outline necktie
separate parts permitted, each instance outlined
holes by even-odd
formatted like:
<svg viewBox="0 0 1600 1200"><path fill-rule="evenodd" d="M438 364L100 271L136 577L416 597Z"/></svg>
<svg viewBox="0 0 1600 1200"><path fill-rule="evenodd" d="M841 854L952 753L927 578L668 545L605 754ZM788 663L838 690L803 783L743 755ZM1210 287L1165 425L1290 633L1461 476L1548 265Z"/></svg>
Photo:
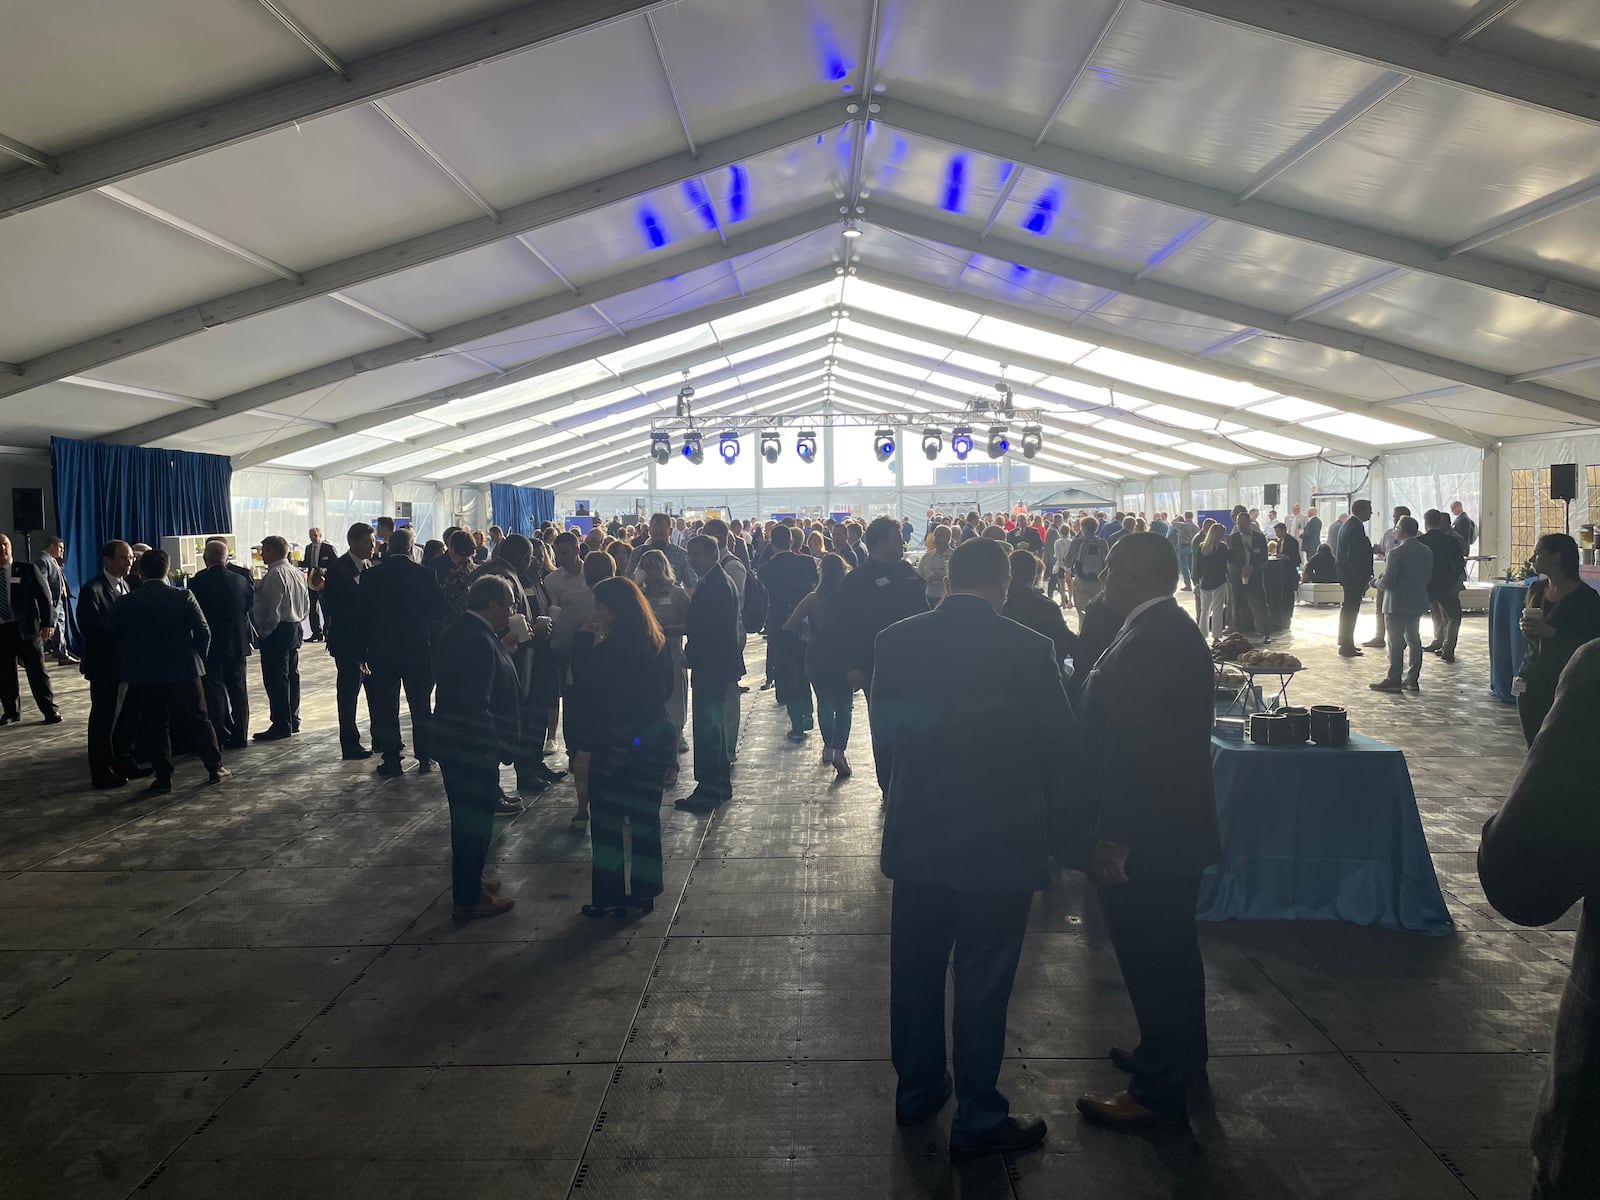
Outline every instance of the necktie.
<svg viewBox="0 0 1600 1200"><path fill-rule="evenodd" d="M9 566L4 569L4 580L0 587L0 624L7 623L16 620L11 601L11 581L12 571Z"/></svg>

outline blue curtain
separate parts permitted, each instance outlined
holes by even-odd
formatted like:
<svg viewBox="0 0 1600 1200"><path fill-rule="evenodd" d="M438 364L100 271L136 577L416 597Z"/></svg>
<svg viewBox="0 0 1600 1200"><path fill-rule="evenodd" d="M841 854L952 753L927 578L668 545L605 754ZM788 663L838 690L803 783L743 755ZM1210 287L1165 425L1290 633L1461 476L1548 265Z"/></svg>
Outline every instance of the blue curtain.
<svg viewBox="0 0 1600 1200"><path fill-rule="evenodd" d="M232 466L227 456L110 444L54 437L51 442L55 510L60 534L66 544L65 574L74 591L100 570L99 547L106 541L117 539L159 547L162 536L233 532L230 493Z"/></svg>
<svg viewBox="0 0 1600 1200"><path fill-rule="evenodd" d="M500 526L507 536L515 532L529 537L539 524L554 518L554 494L553 490L496 483L490 483L491 522Z"/></svg>

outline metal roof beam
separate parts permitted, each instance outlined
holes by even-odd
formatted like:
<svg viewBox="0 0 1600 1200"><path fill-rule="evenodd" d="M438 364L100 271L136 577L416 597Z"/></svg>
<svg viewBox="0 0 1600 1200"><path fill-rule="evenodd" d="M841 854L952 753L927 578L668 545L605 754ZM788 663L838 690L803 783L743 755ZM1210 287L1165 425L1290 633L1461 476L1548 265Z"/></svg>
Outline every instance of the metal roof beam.
<svg viewBox="0 0 1600 1200"><path fill-rule="evenodd" d="M569 405L616 392L663 375L699 367L723 354L755 348L785 334L763 332L728 341L729 351L709 351L705 348L658 363L645 364L592 384L484 416L455 423L394 443L393 456L430 448L535 418ZM693 383L705 384L737 377L740 371L750 371L824 348L829 342L824 334L816 339L736 366L726 366L694 375ZM318 477L332 477L360 470L374 455L365 454L346 458L316 470ZM819 326L816 319L786 322L782 326L788 333ZM651 403L676 396L677 386L649 394Z"/></svg>
<svg viewBox="0 0 1600 1200"><path fill-rule="evenodd" d="M666 255L651 255L640 265L590 283L580 297L564 292L513 306L431 332L428 342L408 339L357 355L333 360L219 399L212 414L180 414L114 432L106 440L135 444L151 443L220 418L244 412L367 372L406 362L573 311L596 301L619 295L807 235L831 223L834 216L831 206L826 205L743 231L727 242Z"/></svg>
<svg viewBox="0 0 1600 1200"><path fill-rule="evenodd" d="M227 101L190 111L56 155L56 169L31 168L0 175L0 218L302 122L372 101L458 72L647 11L663 0L540 0L345 64L343 77L324 70Z"/></svg>
<svg viewBox="0 0 1600 1200"><path fill-rule="evenodd" d="M1513 383L1508 376L1446 357L1351 331L1306 321L1293 321L1275 312L1182 287L1135 278L1115 269L1035 246L999 239L985 239L954 223L881 205L874 209L873 219L880 226L967 252L990 254L1055 276L1115 290L1123 294L1284 337L1364 357L1497 392L1592 422L1600 422L1600 402L1537 383Z"/></svg>
<svg viewBox="0 0 1600 1200"><path fill-rule="evenodd" d="M23 363L19 379L0 380L1 397L179 340L207 329L333 293L513 237L544 263L569 291L593 301L592 287L580 288L558 272L526 238L526 234L585 213L807 139L837 127L845 116L839 102L832 102L699 147L698 157L683 152L609 174L508 208L495 217L485 216L431 231L296 274L259 256L248 255L252 263L286 277L191 305L38 356ZM154 216L157 210L116 189L108 189L106 195ZM212 244L237 255L246 253L211 236ZM201 236L192 225L183 231ZM179 219L163 214L169 225Z"/></svg>
<svg viewBox="0 0 1600 1200"><path fill-rule="evenodd" d="M1300 0L1147 0L1158 5L1461 88L1591 123L1600 123L1600 91L1590 79L1457 44L1447 55L1438 37Z"/></svg>
<svg viewBox="0 0 1600 1200"><path fill-rule="evenodd" d="M1321 216L1254 198L1241 200L1232 193L1126 163L1053 145L1033 146L1030 139L959 117L884 97L877 119L897 129L1013 162L1019 165L1272 233L1545 303L1560 309L1600 318L1600 290L1534 271L1462 253L1452 253L1374 228Z"/></svg>
<svg viewBox="0 0 1600 1200"><path fill-rule="evenodd" d="M823 267L793 278L766 292L745 299L724 301L635 327L631 335L611 335L548 355L502 374L488 373L343 419L333 425L333 437L355 435L407 416L418 415L448 404L527 381L660 338L669 336L742 312L754 304L787 296L835 278L832 267ZM234 458L236 469L257 465L327 443L332 437L309 438L301 436L271 443ZM652 369L677 370L698 360L679 361L688 356L677 356L651 365Z"/></svg>

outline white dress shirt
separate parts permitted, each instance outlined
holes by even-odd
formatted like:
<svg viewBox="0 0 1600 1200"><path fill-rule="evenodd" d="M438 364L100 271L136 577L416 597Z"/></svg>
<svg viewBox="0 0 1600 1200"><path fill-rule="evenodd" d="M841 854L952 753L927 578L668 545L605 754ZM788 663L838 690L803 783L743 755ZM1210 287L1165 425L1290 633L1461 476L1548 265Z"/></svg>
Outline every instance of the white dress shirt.
<svg viewBox="0 0 1600 1200"><path fill-rule="evenodd" d="M267 637L283 623L291 623L297 626L309 616L309 593L304 576L285 557L269 565L263 577L256 583L252 609L253 623L260 637Z"/></svg>

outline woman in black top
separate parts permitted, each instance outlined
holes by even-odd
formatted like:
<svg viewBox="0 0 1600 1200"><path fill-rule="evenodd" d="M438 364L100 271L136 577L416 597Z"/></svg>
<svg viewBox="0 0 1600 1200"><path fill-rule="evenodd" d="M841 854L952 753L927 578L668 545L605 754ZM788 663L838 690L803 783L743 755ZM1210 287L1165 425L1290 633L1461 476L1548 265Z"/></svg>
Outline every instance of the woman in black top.
<svg viewBox="0 0 1600 1200"><path fill-rule="evenodd" d="M1212 640L1220 637L1227 624L1226 611L1229 600L1229 549L1221 524L1208 518L1193 543L1192 575L1194 579L1197 621L1202 633Z"/></svg>
<svg viewBox="0 0 1600 1200"><path fill-rule="evenodd" d="M674 672L664 633L638 586L630 579L607 578L594 585L594 619L578 637L594 642L591 651L573 662L582 677L574 676L583 697L584 739L590 747L589 792L592 839L592 902L581 909L585 916L625 915L628 903L648 914L663 889L660 814L666 769L675 761L676 731L667 717L666 705L674 683ZM632 888L625 886L624 822L631 826Z"/></svg>
<svg viewBox="0 0 1600 1200"><path fill-rule="evenodd" d="M1568 534L1548 534L1537 541L1532 562L1541 577L1530 588L1520 628L1530 644L1519 673L1524 688L1517 697L1518 710L1526 742L1531 745L1554 702L1556 687L1562 671L1580 646L1600 636L1600 595L1580 579L1577 543Z"/></svg>
<svg viewBox="0 0 1600 1200"><path fill-rule="evenodd" d="M1334 584L1339 583L1338 563L1330 544L1322 543L1306 564L1303 576L1304 582Z"/></svg>
<svg viewBox="0 0 1600 1200"><path fill-rule="evenodd" d="M534 774L549 784L566 777L567 772L552 770L542 760L553 751L553 739L559 717L560 661L551 644L552 622L550 618L551 601L542 581L555 569L548 547L541 541L532 541L533 552L528 568L519 575L528 599L530 624L534 632L527 690L525 741L542 756Z"/></svg>
<svg viewBox="0 0 1600 1200"><path fill-rule="evenodd" d="M1059 669L1063 660L1074 655L1079 639L1067 626L1061 608L1039 591L1037 585L1042 567L1040 559L1028 549L1018 549L1010 555L1011 578L1002 615L1050 639L1054 647L1054 657Z"/></svg>

